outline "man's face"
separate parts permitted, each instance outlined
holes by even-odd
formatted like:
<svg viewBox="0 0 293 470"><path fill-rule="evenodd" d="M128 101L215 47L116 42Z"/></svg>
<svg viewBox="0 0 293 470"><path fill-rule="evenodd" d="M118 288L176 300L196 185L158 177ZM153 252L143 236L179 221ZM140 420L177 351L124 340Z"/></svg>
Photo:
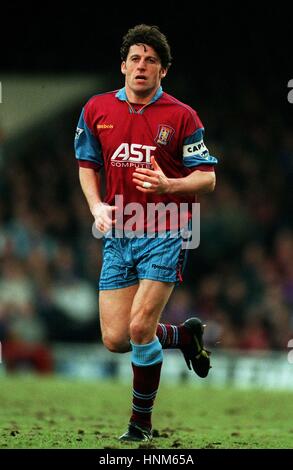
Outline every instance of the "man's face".
<svg viewBox="0 0 293 470"><path fill-rule="evenodd" d="M131 46L126 60L122 62L121 69L122 72L125 76L126 87L132 92L137 95L146 96L150 94L160 86L161 79L166 75L167 70L162 67L159 56L158 55L153 48L145 44L137 44Z"/></svg>

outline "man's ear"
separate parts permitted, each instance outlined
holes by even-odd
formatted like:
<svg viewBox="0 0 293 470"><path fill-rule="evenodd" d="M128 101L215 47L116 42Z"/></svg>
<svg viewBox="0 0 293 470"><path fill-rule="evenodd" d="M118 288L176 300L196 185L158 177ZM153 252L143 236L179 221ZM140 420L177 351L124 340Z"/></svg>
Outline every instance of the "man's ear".
<svg viewBox="0 0 293 470"><path fill-rule="evenodd" d="M126 75L126 63L124 60L121 64L121 70L122 74Z"/></svg>
<svg viewBox="0 0 293 470"><path fill-rule="evenodd" d="M163 68L162 66L161 71L161 78L163 78L167 75L168 69L167 68Z"/></svg>

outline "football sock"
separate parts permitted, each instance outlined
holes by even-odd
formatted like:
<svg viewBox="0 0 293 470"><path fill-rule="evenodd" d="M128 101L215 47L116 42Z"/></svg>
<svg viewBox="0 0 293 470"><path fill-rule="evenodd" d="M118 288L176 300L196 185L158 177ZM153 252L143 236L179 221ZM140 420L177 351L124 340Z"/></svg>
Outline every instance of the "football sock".
<svg viewBox="0 0 293 470"><path fill-rule="evenodd" d="M163 359L162 347L157 337L151 343L140 345L131 342L132 350L133 387L132 414L130 420L131 423L135 423L144 428L150 430L152 426L151 419L152 411L154 402L159 385L161 368Z"/></svg>
<svg viewBox="0 0 293 470"><path fill-rule="evenodd" d="M159 323L157 327L156 334L161 344L163 349L172 348L179 348L190 345L191 337L189 330L183 325L175 326L175 325Z"/></svg>

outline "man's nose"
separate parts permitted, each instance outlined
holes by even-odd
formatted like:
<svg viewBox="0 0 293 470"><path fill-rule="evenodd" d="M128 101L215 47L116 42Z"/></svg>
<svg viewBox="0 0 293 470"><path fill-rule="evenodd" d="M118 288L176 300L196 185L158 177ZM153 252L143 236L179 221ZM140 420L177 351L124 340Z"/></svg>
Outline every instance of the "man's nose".
<svg viewBox="0 0 293 470"><path fill-rule="evenodd" d="M144 59L141 59L138 64L138 68L141 69L145 69L145 63Z"/></svg>

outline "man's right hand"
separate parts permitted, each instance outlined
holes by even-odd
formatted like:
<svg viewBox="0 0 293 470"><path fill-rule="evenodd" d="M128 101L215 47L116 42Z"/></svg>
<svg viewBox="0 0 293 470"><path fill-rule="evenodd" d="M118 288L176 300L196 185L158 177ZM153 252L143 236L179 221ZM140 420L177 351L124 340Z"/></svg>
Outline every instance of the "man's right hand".
<svg viewBox="0 0 293 470"><path fill-rule="evenodd" d="M102 202L95 204L91 212L94 217L95 221L95 226L100 232L105 233L109 231L116 222L117 218L112 220L112 212L119 208L116 206L111 206L105 203Z"/></svg>

